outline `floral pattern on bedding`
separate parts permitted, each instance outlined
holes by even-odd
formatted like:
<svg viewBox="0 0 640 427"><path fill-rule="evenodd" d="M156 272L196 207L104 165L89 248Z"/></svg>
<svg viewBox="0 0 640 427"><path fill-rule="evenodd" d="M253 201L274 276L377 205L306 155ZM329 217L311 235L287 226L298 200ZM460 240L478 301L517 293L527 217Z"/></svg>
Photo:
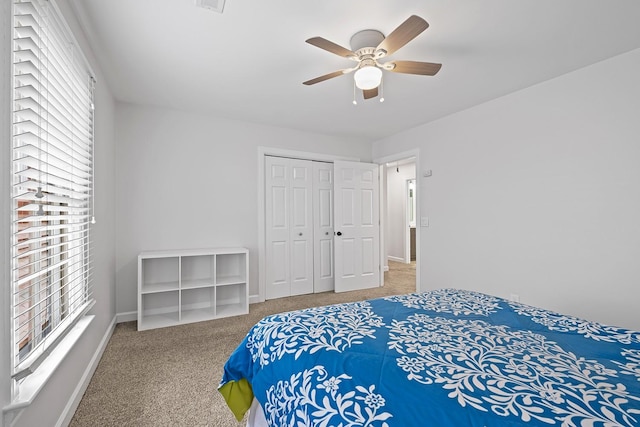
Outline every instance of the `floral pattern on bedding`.
<svg viewBox="0 0 640 427"><path fill-rule="evenodd" d="M296 311L267 317L254 326L226 364L221 388L244 379L251 384L251 392L260 403L270 426L459 426L636 426L640 424L640 333L602 325L467 290L442 289L434 291Z"/></svg>

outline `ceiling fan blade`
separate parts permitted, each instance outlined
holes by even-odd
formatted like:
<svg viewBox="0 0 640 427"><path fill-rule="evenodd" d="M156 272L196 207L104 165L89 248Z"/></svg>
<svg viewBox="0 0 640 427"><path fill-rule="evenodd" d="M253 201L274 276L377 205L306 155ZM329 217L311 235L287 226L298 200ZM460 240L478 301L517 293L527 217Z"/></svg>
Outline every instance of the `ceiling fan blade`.
<svg viewBox="0 0 640 427"><path fill-rule="evenodd" d="M390 55L408 43L422 32L428 28L429 24L423 19L415 15L412 15L386 37L377 47L376 51L385 51L380 53L379 52L379 57Z"/></svg>
<svg viewBox="0 0 640 427"><path fill-rule="evenodd" d="M306 42L322 49L343 57L350 59L357 60L357 55L352 51L334 43L321 37L314 37L306 40Z"/></svg>
<svg viewBox="0 0 640 427"><path fill-rule="evenodd" d="M304 85L312 85L332 78L340 76L347 73L351 71L351 69L345 69L347 70L343 70L337 71L323 75L307 81L303 82Z"/></svg>
<svg viewBox="0 0 640 427"><path fill-rule="evenodd" d="M368 99L373 98L378 96L378 89L377 87L372 89L367 89L363 90L363 95L364 99Z"/></svg>
<svg viewBox="0 0 640 427"><path fill-rule="evenodd" d="M432 76L436 74L441 69L442 64L434 63L411 61L391 61L386 63L384 68L390 71L400 73L424 75Z"/></svg>

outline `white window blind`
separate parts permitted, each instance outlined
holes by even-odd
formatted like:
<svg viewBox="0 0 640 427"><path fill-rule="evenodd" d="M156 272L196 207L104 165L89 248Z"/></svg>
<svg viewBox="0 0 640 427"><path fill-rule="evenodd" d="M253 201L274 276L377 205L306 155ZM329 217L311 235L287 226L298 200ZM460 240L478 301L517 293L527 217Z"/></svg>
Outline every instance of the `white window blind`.
<svg viewBox="0 0 640 427"><path fill-rule="evenodd" d="M92 219L94 116L94 79L85 59L55 4L49 0L13 0L13 124L12 165L13 180L12 203L12 333L13 378L19 380L33 371L72 327L93 305L91 282L90 226Z"/></svg>

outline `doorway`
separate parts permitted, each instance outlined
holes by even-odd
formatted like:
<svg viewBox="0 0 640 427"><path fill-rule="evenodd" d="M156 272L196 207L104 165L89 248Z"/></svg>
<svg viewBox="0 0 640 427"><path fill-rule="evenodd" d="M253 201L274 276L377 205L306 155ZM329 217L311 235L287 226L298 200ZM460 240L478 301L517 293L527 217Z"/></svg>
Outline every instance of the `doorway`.
<svg viewBox="0 0 640 427"><path fill-rule="evenodd" d="M417 177L418 152L411 152L377 160L382 165L384 170L383 175L385 179L383 184L382 207L384 214L384 245L383 245L385 268L385 281L413 281L415 291L419 291L419 251L420 247L419 208L419 181Z"/></svg>
<svg viewBox="0 0 640 427"><path fill-rule="evenodd" d="M406 186L406 193L407 219L408 227L404 227L408 233L406 240L408 246L405 251L405 255L408 254L408 260L405 256L405 262L415 262L416 260L416 201L415 193L416 185L416 181L414 177L413 179L407 179Z"/></svg>

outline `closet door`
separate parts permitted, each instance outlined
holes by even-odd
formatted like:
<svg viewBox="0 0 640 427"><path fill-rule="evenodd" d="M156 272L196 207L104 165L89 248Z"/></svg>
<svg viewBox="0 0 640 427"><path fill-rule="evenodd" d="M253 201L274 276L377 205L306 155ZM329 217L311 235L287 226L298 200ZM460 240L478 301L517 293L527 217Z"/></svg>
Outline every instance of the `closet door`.
<svg viewBox="0 0 640 427"><path fill-rule="evenodd" d="M289 229L290 225L290 216L288 211L289 201L289 177L290 173L288 160L275 157L266 157L265 174L266 195L265 199L266 207L266 299L272 299L290 295L290 283L289 279L290 261Z"/></svg>
<svg viewBox="0 0 640 427"><path fill-rule="evenodd" d="M312 162L308 161L267 156L265 168L266 202L266 298L270 299L313 292L313 254L312 239L313 235L312 218Z"/></svg>
<svg viewBox="0 0 640 427"><path fill-rule="evenodd" d="M290 183L291 204L290 208L291 216L290 238L291 252L291 276L290 295L313 293L313 213L312 206L313 162L304 160L290 159L291 178Z"/></svg>
<svg viewBox="0 0 640 427"><path fill-rule="evenodd" d="M332 291L334 288L334 258L333 213L333 164L313 161L313 201L314 223L314 281L313 292L319 292Z"/></svg>

